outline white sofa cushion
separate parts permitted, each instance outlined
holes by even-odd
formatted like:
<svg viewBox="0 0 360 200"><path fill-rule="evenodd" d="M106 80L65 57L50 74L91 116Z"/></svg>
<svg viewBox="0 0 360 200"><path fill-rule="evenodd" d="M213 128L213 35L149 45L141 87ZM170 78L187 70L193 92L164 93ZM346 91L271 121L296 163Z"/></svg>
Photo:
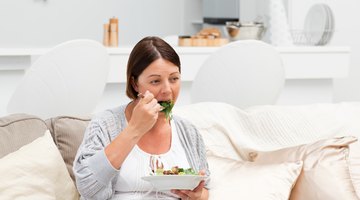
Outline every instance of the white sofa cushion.
<svg viewBox="0 0 360 200"><path fill-rule="evenodd" d="M348 102L333 104L317 104L307 105L285 106L274 105L272 106L258 106L245 109L240 109L225 103L219 103L207 102L175 107L174 113L189 120L198 128L202 135L207 149L208 154L216 155L237 160L248 160L249 149L261 151L270 151L282 148L311 143L322 139L331 138L335 136L355 136L360 138L360 102ZM356 190L358 196L360 196L360 152L360 141L350 144L349 165L350 170Z"/></svg>
<svg viewBox="0 0 360 200"><path fill-rule="evenodd" d="M352 177L349 166L349 145L358 140L354 137L348 135L347 137L335 138L320 140L316 142L267 152L254 152L250 153L253 162L260 164L272 164L295 161L302 160L304 164L301 174L292 192L290 200L307 200L318 199L335 200L339 199L354 200L360 200L357 196L353 182L354 177Z"/></svg>
<svg viewBox="0 0 360 200"><path fill-rule="evenodd" d="M349 168L352 178L353 183L358 196L360 199L360 141L357 142L352 144L350 144L349 149L350 147L349 162Z"/></svg>
<svg viewBox="0 0 360 200"><path fill-rule="evenodd" d="M248 148L265 151L282 148L288 146L293 146L307 143L336 136L346 136L350 135L360 137L360 103L319 104L291 106L258 106L245 109L240 109L225 103L220 103L206 102L177 107L174 109L174 113L183 117L194 123L207 138L209 133L212 134L212 131L219 132L220 144L226 140L231 140L234 153L243 153L241 149ZM211 143L212 147L217 148L217 144Z"/></svg>
<svg viewBox="0 0 360 200"><path fill-rule="evenodd" d="M302 161L296 162L289 162L274 164L261 164L245 161L240 161L214 156L209 156L208 159L211 174L212 172L210 185L209 196L209 200L228 199L240 199L263 200L288 200L290 196L291 190L295 183L302 169Z"/></svg>
<svg viewBox="0 0 360 200"><path fill-rule="evenodd" d="M49 131L46 131L45 135L38 138L14 152L7 155L0 159L0 175L1 179L0 184L0 199L4 200L21 199L48 199L71 200L79 199L79 195L72 180L71 179L64 162L50 135Z"/></svg>

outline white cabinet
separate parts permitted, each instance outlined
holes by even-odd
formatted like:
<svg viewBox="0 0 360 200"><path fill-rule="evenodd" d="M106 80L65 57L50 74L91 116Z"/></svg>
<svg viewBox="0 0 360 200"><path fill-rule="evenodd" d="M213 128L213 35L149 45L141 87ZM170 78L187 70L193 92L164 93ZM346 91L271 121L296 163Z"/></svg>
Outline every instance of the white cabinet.
<svg viewBox="0 0 360 200"><path fill-rule="evenodd" d="M276 47L282 57L286 73L286 79L325 79L342 78L347 77L350 57L350 48L346 47ZM200 67L207 57L219 48L216 47L178 47L174 49L178 52L182 64L182 81L192 81ZM126 82L126 67L128 58L131 51L130 47L125 48L109 48L108 50L111 60L111 68L108 81L112 83L119 82Z"/></svg>
<svg viewBox="0 0 360 200"><path fill-rule="evenodd" d="M350 59L350 47L337 47L327 46L317 47L295 46L293 47L276 47L282 57L286 74L286 84L277 104L301 104L327 102L332 102L333 98L333 78L347 78ZM1 92L0 109L0 115L4 114L7 102L16 86L14 84L20 81L26 69L41 55L48 49L0 49L0 88ZM124 103L128 101L125 95L126 69L128 57L133 47L121 47L119 48L108 48L111 66L108 78L108 83L104 93L104 97L98 108L98 110ZM218 49L217 47L175 47L180 57L182 65L182 79L183 83L182 92L179 99L178 104L182 105L190 103L190 93L191 83L202 64L209 55Z"/></svg>
<svg viewBox="0 0 360 200"><path fill-rule="evenodd" d="M333 78L344 78L348 75L348 71L350 59L350 47L319 47L295 46L293 47L276 47L282 57L285 69L286 77L286 81L284 89L279 99L278 104L302 104L324 102L332 102L333 98ZM191 83L202 64L209 55L218 49L217 47L178 47L174 49L179 53L182 65L182 78L183 82L189 82L187 86L182 91L182 98L180 103L186 104L190 103L190 91ZM110 48L109 53L111 60L111 68L109 76L109 82L114 83L124 83L126 78L126 67L127 61L131 48Z"/></svg>

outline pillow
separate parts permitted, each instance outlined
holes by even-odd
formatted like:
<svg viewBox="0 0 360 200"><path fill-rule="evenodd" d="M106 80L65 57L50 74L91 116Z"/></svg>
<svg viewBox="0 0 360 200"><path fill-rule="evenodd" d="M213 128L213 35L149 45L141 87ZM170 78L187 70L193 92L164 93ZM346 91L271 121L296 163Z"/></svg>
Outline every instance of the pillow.
<svg viewBox="0 0 360 200"><path fill-rule="evenodd" d="M243 127L242 118L247 116L247 113L231 105L218 102L202 102L200 103L186 105L178 107L174 107L174 114L186 119L196 126L202 136L203 139L206 146L206 152L216 155L220 157L224 157L236 160L242 160L244 156L240 155L245 144L249 144L249 140L239 137L240 133L245 133L246 131Z"/></svg>
<svg viewBox="0 0 360 200"><path fill-rule="evenodd" d="M213 156L208 156L208 162L211 173L211 177L209 195L209 200L226 199L240 199L263 200L288 200L290 195L291 190L297 179L301 171L302 166L302 162L291 162L275 164L264 164L266 165L245 161L241 161Z"/></svg>
<svg viewBox="0 0 360 200"><path fill-rule="evenodd" d="M26 114L12 114L4 117L0 117L0 158L1 158L8 154L17 150L21 147L25 145L30 143L37 138L43 135L43 134L47 129L47 127L43 120L35 116Z"/></svg>
<svg viewBox="0 0 360 200"><path fill-rule="evenodd" d="M358 141L355 143L353 143L349 145L350 150L349 161L349 165L351 177L358 197L360 197L360 142Z"/></svg>
<svg viewBox="0 0 360 200"><path fill-rule="evenodd" d="M264 152L253 152L249 153L250 159L259 164L272 164L302 160L304 164L302 172L291 194L290 200L313 200L317 199L336 200L340 199L353 200L359 200L356 194L349 168L349 163L348 159L349 155L349 144L350 144L358 140L354 137L348 136L346 137L336 138L321 140L313 143L290 147L274 151Z"/></svg>
<svg viewBox="0 0 360 200"><path fill-rule="evenodd" d="M64 116L60 116L55 118L52 118L46 121L53 135L54 140L56 145L59 150L66 165L69 173L73 181L75 181L75 179L72 168L74 159L77 152L78 148L82 141L85 130L90 120L90 117L82 117L84 118L76 117Z"/></svg>
<svg viewBox="0 0 360 200"><path fill-rule="evenodd" d="M0 159L0 175L1 179L0 184L0 199L4 200L21 199L54 199L65 200L78 199L79 195L67 171L63 160L53 141L49 131L46 131L44 136L38 138L32 142L22 147L18 150Z"/></svg>
<svg viewBox="0 0 360 200"><path fill-rule="evenodd" d="M360 139L360 102L356 103L322 104L287 106L289 105L267 105L250 107L245 109L240 109L225 103L211 102L203 102L194 104L174 107L174 113L192 122L199 130L208 149L216 153L222 157L230 157L237 160L242 159L247 161L247 153L243 148L265 151L271 151L277 149L308 143L335 136L339 136L352 135L357 134ZM223 155L224 149L226 154L231 152L231 155ZM242 158L235 158L240 156Z"/></svg>

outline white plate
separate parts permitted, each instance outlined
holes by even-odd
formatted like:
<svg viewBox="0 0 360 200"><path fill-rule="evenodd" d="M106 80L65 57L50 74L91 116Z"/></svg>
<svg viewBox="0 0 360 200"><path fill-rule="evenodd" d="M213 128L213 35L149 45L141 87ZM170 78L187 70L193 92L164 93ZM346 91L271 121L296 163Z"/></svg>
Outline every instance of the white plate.
<svg viewBox="0 0 360 200"><path fill-rule="evenodd" d="M328 17L328 23L326 28L325 37L323 44L327 44L330 40L334 32L334 15L330 7L328 6L326 6L326 9Z"/></svg>
<svg viewBox="0 0 360 200"><path fill-rule="evenodd" d="M207 176L195 175L156 175L152 176L146 176L142 177L142 179L149 182L158 190L162 190L162 191L166 190L177 189L188 190L192 190L199 185L200 181L203 180L207 179Z"/></svg>
<svg viewBox="0 0 360 200"><path fill-rule="evenodd" d="M324 34L326 31L329 20L328 12L325 4L314 4L309 10L306 16L305 20L304 29L305 33L309 34L311 43L314 45L317 45L321 43L323 39Z"/></svg>

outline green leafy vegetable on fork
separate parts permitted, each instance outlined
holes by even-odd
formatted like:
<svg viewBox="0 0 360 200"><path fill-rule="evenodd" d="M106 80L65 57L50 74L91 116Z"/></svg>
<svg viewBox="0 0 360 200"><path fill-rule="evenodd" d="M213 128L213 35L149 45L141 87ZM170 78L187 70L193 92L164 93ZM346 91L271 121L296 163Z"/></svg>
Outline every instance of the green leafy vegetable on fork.
<svg viewBox="0 0 360 200"><path fill-rule="evenodd" d="M171 101L159 101L158 103L164 108L160 111L162 112L166 113L165 114L166 119L168 119L172 117L171 112L174 105L175 104Z"/></svg>

